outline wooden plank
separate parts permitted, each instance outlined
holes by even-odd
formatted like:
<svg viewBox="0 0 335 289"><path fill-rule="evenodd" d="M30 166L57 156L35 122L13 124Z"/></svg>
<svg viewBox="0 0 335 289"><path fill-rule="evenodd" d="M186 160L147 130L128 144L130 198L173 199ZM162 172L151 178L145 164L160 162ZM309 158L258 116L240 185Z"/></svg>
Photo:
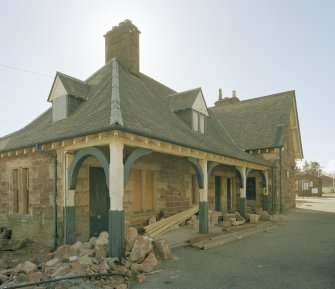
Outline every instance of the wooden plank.
<svg viewBox="0 0 335 289"><path fill-rule="evenodd" d="M168 230L175 225L179 224L186 220L198 212L199 209L197 205L194 207L189 209L181 212L161 221L155 223L144 227L145 231L147 235L153 238L158 236Z"/></svg>
<svg viewBox="0 0 335 289"><path fill-rule="evenodd" d="M157 230L161 228L166 225L170 225L168 224L174 225L179 223L182 222L183 219L186 219L185 220L189 218L193 215L198 211L198 207L197 206L169 217L161 221L155 223L146 227L145 228L146 231L148 231L152 232Z"/></svg>
<svg viewBox="0 0 335 289"><path fill-rule="evenodd" d="M187 214L189 212L194 210L195 211L194 215L198 210L198 206L196 206L189 209L178 213L167 218L157 222L144 227L145 231L150 231L155 229L161 227L167 223L168 223L177 218L181 215Z"/></svg>

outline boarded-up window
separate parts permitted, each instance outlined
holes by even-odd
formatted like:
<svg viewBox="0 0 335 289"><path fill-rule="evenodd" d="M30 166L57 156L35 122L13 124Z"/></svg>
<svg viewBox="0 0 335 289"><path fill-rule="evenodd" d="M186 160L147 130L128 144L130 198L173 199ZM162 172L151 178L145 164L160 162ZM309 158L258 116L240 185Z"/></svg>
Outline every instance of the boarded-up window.
<svg viewBox="0 0 335 289"><path fill-rule="evenodd" d="M21 181L22 187L22 213L27 214L29 210L29 172L28 168L23 168L22 171L22 183Z"/></svg>
<svg viewBox="0 0 335 289"><path fill-rule="evenodd" d="M28 214L29 212L29 169L27 168L24 168L20 169L13 169L13 213L17 213Z"/></svg>
<svg viewBox="0 0 335 289"><path fill-rule="evenodd" d="M139 213L143 213L151 211L154 209L154 200L153 177L153 172L149 170L145 170L133 169L132 172L133 194L133 206L134 212Z"/></svg>
<svg viewBox="0 0 335 289"><path fill-rule="evenodd" d="M19 211L19 182L18 169L14 169L13 172L13 213L18 213Z"/></svg>

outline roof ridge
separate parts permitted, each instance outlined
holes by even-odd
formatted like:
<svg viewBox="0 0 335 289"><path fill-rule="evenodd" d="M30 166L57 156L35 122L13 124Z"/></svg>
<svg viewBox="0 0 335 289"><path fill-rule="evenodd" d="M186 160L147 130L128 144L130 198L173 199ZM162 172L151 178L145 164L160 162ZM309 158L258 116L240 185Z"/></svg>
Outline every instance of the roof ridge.
<svg viewBox="0 0 335 289"><path fill-rule="evenodd" d="M123 120L121 111L120 106L120 102L119 81L119 73L118 62L116 58L112 58L112 87L111 102L111 106L110 125L112 125L117 124L123 126Z"/></svg>
<svg viewBox="0 0 335 289"><path fill-rule="evenodd" d="M64 77L73 79L73 80L81 82L86 85L89 85L87 82L82 80L69 75L63 73L58 71L56 71L56 76L60 76L58 75L64 76Z"/></svg>
<svg viewBox="0 0 335 289"><path fill-rule="evenodd" d="M114 58L113 59L106 63L96 71L84 81L88 83L93 77L94 77L104 69L108 66L111 65Z"/></svg>
<svg viewBox="0 0 335 289"><path fill-rule="evenodd" d="M190 91L202 90L201 87L196 87L198 88L191 89L184 91L180 92L176 92L167 96L168 97L169 97L185 93L192 92Z"/></svg>
<svg viewBox="0 0 335 289"><path fill-rule="evenodd" d="M223 106L213 106L208 109L213 110L219 110L224 107L232 105L236 105L249 103L258 101L265 98L271 98L283 96L290 93L291 94L293 93L293 95L288 95L286 96L291 96L295 97L295 90L289 90L291 91L287 91L274 94L257 97L243 100L238 101L240 102L232 103L227 103Z"/></svg>

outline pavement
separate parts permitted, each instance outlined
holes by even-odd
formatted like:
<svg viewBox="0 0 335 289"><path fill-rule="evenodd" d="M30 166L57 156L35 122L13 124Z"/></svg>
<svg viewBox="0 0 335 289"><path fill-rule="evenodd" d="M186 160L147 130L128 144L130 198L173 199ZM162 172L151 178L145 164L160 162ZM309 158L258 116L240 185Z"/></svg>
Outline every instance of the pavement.
<svg viewBox="0 0 335 289"><path fill-rule="evenodd" d="M197 230L189 226L182 226L177 229L172 230L157 238L158 240L162 238L166 240L172 250L175 250L186 247L196 246L203 249L207 249L240 239L244 238L251 235L273 229L275 226L275 224L269 221L265 222L261 222L254 224L247 223L237 226L232 226L228 228L224 228L219 226L214 226L209 228L209 234L203 235L199 234ZM198 239L199 237L199 242L190 242L190 240ZM204 246L205 243L211 243L206 245Z"/></svg>
<svg viewBox="0 0 335 289"><path fill-rule="evenodd" d="M162 271L154 274L147 275L148 280L143 284L139 284L135 281L131 283L131 288L149 289L153 288L214 289L311 289L335 289L335 284L335 197L331 196L327 198L308 198L297 200L298 208L291 210L283 215L283 221L277 223L274 229L252 235L206 250L190 247L173 250L178 259L174 261L162 262Z"/></svg>

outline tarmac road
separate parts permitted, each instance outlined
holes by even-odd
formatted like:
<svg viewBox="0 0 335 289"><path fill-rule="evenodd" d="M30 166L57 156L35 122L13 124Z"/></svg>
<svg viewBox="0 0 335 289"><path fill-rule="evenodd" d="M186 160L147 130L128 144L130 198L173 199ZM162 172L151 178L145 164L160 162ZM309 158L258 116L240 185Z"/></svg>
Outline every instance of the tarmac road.
<svg viewBox="0 0 335 289"><path fill-rule="evenodd" d="M137 284L135 280L131 284L131 288L146 289L152 288L215 289L291 289L335 289L335 198L319 199L320 198L310 199L298 203L300 208L294 209L283 216L284 220L274 229L214 248L205 251L193 248L185 248L174 252L180 259L176 261L164 262L162 266L163 272L148 275L148 281L143 284ZM326 208L329 212L324 212L322 208Z"/></svg>

